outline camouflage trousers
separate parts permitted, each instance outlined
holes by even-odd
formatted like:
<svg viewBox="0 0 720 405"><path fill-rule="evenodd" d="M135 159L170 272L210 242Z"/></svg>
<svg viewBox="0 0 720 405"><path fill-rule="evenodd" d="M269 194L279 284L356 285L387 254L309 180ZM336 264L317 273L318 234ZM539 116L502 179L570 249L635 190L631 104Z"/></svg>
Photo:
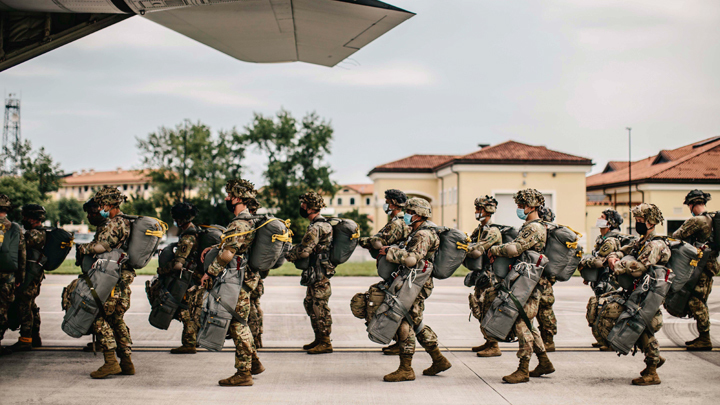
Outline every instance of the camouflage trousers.
<svg viewBox="0 0 720 405"><path fill-rule="evenodd" d="M697 296L692 296L688 303L688 309L689 315L696 320L698 332L709 332L710 328L710 321L707 303L708 298L712 290L713 280L712 276L707 271L703 271L699 279L694 291Z"/></svg>
<svg viewBox="0 0 720 405"><path fill-rule="evenodd" d="M540 293L539 306L537 314L537 318L541 334L548 334L552 336L557 335L557 321L552 307L555 301L553 286L554 282L550 281L542 276L538 284L540 287Z"/></svg>
<svg viewBox="0 0 720 405"><path fill-rule="evenodd" d="M34 333L39 333L40 325L41 321L40 316L39 309L34 300L39 296L42 280L46 277L41 273L39 277L33 281L20 293L16 296L18 312L20 323L20 331L21 337L32 337Z"/></svg>
<svg viewBox="0 0 720 405"><path fill-rule="evenodd" d="M3 338L5 332L8 328L8 314L10 306L15 299L15 275L12 273L0 273L0 342Z"/></svg>
<svg viewBox="0 0 720 405"><path fill-rule="evenodd" d="M306 295L303 302L306 312L310 318L313 331L320 336L330 336L332 327L332 318L330 309L328 303L329 299L332 294L330 279L324 278L312 285L308 285Z"/></svg>
<svg viewBox="0 0 720 405"><path fill-rule="evenodd" d="M513 328L514 333L518 340L519 348L516 356L520 359L530 359L533 352L537 354L545 352L545 347L539 332L536 328L530 329L522 318L518 317ZM526 303L523 308L531 324L533 320L539 313L539 303L540 299L535 292Z"/></svg>
<svg viewBox="0 0 720 405"><path fill-rule="evenodd" d="M179 308L177 315L178 319L182 322L183 326L181 341L183 346L191 347L195 347L197 343L197 335L199 331L200 323L200 318L202 311L205 290L202 286L193 285L186 292L182 302L188 308Z"/></svg>
<svg viewBox="0 0 720 405"><path fill-rule="evenodd" d="M121 278L110 297L105 303L104 308L105 316L100 315L95 321L93 325L93 331L100 341L100 346L103 351L116 351L119 357L126 357L130 355L132 351L132 340L130 335L130 331L124 319L124 315L130 307L131 295L130 284L134 281L135 275L134 271L126 270L122 270L121 274Z"/></svg>
<svg viewBox="0 0 720 405"><path fill-rule="evenodd" d="M251 370L252 356L256 349L254 343L252 334L249 326L238 321L233 318L229 327L229 333L233 340L235 347L235 367L238 371L247 372ZM250 305L252 291L256 289L260 278L258 274L252 274L248 273L245 278L243 288L241 289L235 311L239 316L247 322L249 316L251 304Z"/></svg>
<svg viewBox="0 0 720 405"><path fill-rule="evenodd" d="M645 355L645 363L648 365L657 365L660 358L660 347L655 335L663 326L662 313L659 309L651 322L650 330L645 330L641 335L637 343ZM616 302L611 302L605 303L606 298L602 297L598 300L603 304L599 317L595 323L595 327L600 338L599 342L605 346L610 347L610 343L606 340L608 335L615 325L617 319L626 307Z"/></svg>
<svg viewBox="0 0 720 405"><path fill-rule="evenodd" d="M492 303L497 296L497 291L492 285L484 288L475 287L474 291L469 296L469 305L473 316L481 323L484 316L489 309ZM488 336L480 325L481 332L486 340L490 342L496 342L496 340Z"/></svg>
<svg viewBox="0 0 720 405"><path fill-rule="evenodd" d="M410 308L409 313L414 325L412 327L407 320L403 320L394 339L400 344L400 353L403 354L413 355L416 347L416 339L427 352L438 346L438 338L434 331L427 325L418 333L415 332L415 325L419 325L423 322L424 302L430 295L434 287L433 281L430 277L423 287L420 293L413 303L412 307Z"/></svg>
<svg viewBox="0 0 720 405"><path fill-rule="evenodd" d="M597 295L592 295L589 300L586 309L586 320L588 321L588 325L591 329L591 331L597 342L601 342L602 338L599 333L595 325L598 318L599 304Z"/></svg>
<svg viewBox="0 0 720 405"><path fill-rule="evenodd" d="M256 289L251 293L251 304L248 322L250 328L255 342L261 342L261 336L263 332L263 312L260 305L260 299L264 293L264 283L262 279L259 279Z"/></svg>

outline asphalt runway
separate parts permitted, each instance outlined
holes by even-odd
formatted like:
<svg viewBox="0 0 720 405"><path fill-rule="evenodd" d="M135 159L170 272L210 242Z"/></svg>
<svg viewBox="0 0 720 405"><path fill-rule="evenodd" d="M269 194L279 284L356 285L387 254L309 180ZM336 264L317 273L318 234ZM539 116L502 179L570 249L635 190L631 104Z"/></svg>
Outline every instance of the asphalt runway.
<svg viewBox="0 0 720 405"><path fill-rule="evenodd" d="M60 306L60 292L75 276L48 275L37 303L41 307L43 349L0 357L0 404L29 403L67 404L100 402L126 404L169 403L226 403L233 401L246 403L339 404L393 403L438 404L472 403L485 404L616 404L620 402L663 404L717 404L720 393L720 351L687 353L682 343L696 336L695 321L665 315L663 328L658 335L662 355L669 360L658 372L663 382L660 386L636 387L629 384L644 366L642 354L618 357L615 353L600 352L590 347L593 339L585 319L585 306L592 291L577 278L555 285L556 301L554 308L558 321L557 352L549 354L557 371L551 375L518 385L503 384L501 378L515 370L517 344L502 343L503 357L478 358L469 348L483 342L477 321L469 316L467 297L471 290L462 285L462 277L436 281L433 295L426 301L425 324L432 326L453 368L435 377L422 376L422 370L431 364L429 356L419 347L412 363L417 377L414 382L384 383L381 376L397 369L398 358L380 354L380 347L367 339L364 322L351 316L349 302L354 293L365 291L375 278L341 277L332 279L333 295L329 302L333 313L333 354L310 356L300 350L300 346L312 340L313 334L302 304L306 288L299 286L299 277L271 277L265 280L266 292L261 301L265 315L263 341L260 357L268 371L256 377L254 387L218 387L216 381L234 373L231 340L220 353L202 351L194 355L170 355L168 349L180 345L181 324L175 321L167 331L155 329L146 322L150 307L143 288L148 276L139 276L133 284L132 306L126 317L134 342L135 376L114 376L104 380L92 380L88 374L102 364L102 356L80 351L90 338L74 339L64 334L60 328L63 315ZM720 296L716 292L710 299L712 324L720 324ZM17 340L18 332L7 332L2 344L9 345ZM720 346L720 329L714 326L712 333L714 344Z"/></svg>

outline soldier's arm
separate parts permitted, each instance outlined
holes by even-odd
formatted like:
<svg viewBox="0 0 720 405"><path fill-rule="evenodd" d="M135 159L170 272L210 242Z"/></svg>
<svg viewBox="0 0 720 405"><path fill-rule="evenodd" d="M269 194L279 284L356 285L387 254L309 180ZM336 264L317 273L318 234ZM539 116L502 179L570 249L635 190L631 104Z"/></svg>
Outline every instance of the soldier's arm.
<svg viewBox="0 0 720 405"><path fill-rule="evenodd" d="M196 241L196 235L189 234L181 237L178 243L176 251L173 259L170 264L170 269L177 271L181 270L185 265L190 255L193 253Z"/></svg>
<svg viewBox="0 0 720 405"><path fill-rule="evenodd" d="M601 268L605 266L609 257L620 259L624 256L622 252L619 251L619 241L614 238L607 238L593 257L590 257L582 260L580 266L586 268Z"/></svg>
<svg viewBox="0 0 720 405"><path fill-rule="evenodd" d="M16 280L16 284L21 284L24 279L25 275L26 263L27 253L26 249L27 249L26 243L25 236L23 232L19 232L19 241L18 264L18 269L15 274Z"/></svg>
<svg viewBox="0 0 720 405"><path fill-rule="evenodd" d="M27 248L31 248L41 250L44 248L46 237L46 232L43 230L37 229L33 229L28 232L28 236L26 238L26 244Z"/></svg>
<svg viewBox="0 0 720 405"><path fill-rule="evenodd" d="M125 223L122 219L117 219L119 220L109 221L97 236L97 240L89 243L78 246L78 250L83 254L91 255L103 253L112 251L113 247L119 245L121 241L126 238L128 230Z"/></svg>
<svg viewBox="0 0 720 405"><path fill-rule="evenodd" d="M303 238L299 244L293 246L286 255L286 260L293 262L299 259L308 257L319 242L320 238L320 228L311 224Z"/></svg>
<svg viewBox="0 0 720 405"><path fill-rule="evenodd" d="M538 230L534 229L530 225L523 230L521 232L515 240L511 242L491 247L489 251L492 255L502 257L510 257L508 258L517 257L527 250L533 247L538 241L536 233Z"/></svg>
<svg viewBox="0 0 720 405"><path fill-rule="evenodd" d="M389 262L399 264L404 264L411 267L426 256L432 242L429 233L430 231L425 230L417 232L405 249L401 249L397 247L392 247L387 250L386 260Z"/></svg>
<svg viewBox="0 0 720 405"><path fill-rule="evenodd" d="M491 227L484 231L477 243L471 245L468 253L473 252L473 257L478 257L483 254L487 251L493 246L499 244L502 240L502 235L499 229Z"/></svg>
<svg viewBox="0 0 720 405"><path fill-rule="evenodd" d="M681 240L685 240L689 239L692 235L701 229L701 219L697 217L694 217L687 220L672 234L672 238Z"/></svg>
<svg viewBox="0 0 720 405"><path fill-rule="evenodd" d="M252 230L252 225L245 222L240 222L229 228L225 231L223 241L220 246L220 251L213 262L209 267L207 271L208 274L214 277L220 274L227 265L233 258L238 250L240 250L247 242Z"/></svg>
<svg viewBox="0 0 720 405"><path fill-rule="evenodd" d="M651 266L657 264L662 257L664 249L667 249L663 241L654 240L647 243L635 260L629 260L617 262L615 266L615 273L619 275L627 273L634 277L638 277L644 273Z"/></svg>

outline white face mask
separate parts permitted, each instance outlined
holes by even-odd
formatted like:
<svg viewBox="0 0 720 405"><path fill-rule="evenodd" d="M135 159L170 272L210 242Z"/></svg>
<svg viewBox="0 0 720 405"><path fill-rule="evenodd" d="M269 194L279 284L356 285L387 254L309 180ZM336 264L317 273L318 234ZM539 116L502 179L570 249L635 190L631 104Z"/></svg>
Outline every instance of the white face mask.
<svg viewBox="0 0 720 405"><path fill-rule="evenodd" d="M480 221L482 218L480 213L475 213L475 216L476 220Z"/></svg>
<svg viewBox="0 0 720 405"><path fill-rule="evenodd" d="M609 227L608 222L606 219L599 218L596 222L596 227L601 228L607 228Z"/></svg>
<svg viewBox="0 0 720 405"><path fill-rule="evenodd" d="M392 213L392 210L390 210L389 205L390 204L386 203L384 204L383 205L383 209L385 213L389 215L390 214Z"/></svg>

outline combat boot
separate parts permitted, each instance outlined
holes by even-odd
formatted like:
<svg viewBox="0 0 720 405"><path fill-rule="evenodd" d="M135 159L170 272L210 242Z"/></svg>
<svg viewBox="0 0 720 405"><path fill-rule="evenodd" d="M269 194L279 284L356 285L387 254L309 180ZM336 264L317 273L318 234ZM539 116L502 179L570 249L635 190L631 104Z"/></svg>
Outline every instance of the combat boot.
<svg viewBox="0 0 720 405"><path fill-rule="evenodd" d="M698 337L689 341L686 341L685 344L687 346L694 344L696 341L700 339L700 337Z"/></svg>
<svg viewBox="0 0 720 405"><path fill-rule="evenodd" d="M122 373L122 369L118 363L114 351L110 350L104 352L105 363L97 370L91 373L90 376L95 379L100 379L105 378L110 375L114 375Z"/></svg>
<svg viewBox="0 0 720 405"><path fill-rule="evenodd" d="M603 345L602 344L598 342L593 342L591 346L594 348L599 348Z"/></svg>
<svg viewBox="0 0 720 405"><path fill-rule="evenodd" d="M685 348L689 351L712 351L712 343L709 332L700 332L700 337L691 344Z"/></svg>
<svg viewBox="0 0 720 405"><path fill-rule="evenodd" d="M10 348L13 352L30 351L32 350L32 338L28 337L19 337L18 341L14 344L10 346Z"/></svg>
<svg viewBox="0 0 720 405"><path fill-rule="evenodd" d="M665 363L666 359L661 356L659 357L659 361L656 367L656 369L659 368ZM641 376L645 376L647 374L649 366L645 366L647 367L643 370L642 370L640 374Z"/></svg>
<svg viewBox="0 0 720 405"><path fill-rule="evenodd" d="M485 342L485 343L479 346L475 346L470 349L474 352L480 352L490 347L492 342L488 341Z"/></svg>
<svg viewBox="0 0 720 405"><path fill-rule="evenodd" d="M552 333L546 332L542 332L541 335L545 347L545 351L548 352L555 352L554 336Z"/></svg>
<svg viewBox="0 0 720 405"><path fill-rule="evenodd" d="M307 351L315 347L319 344L320 337L318 333L315 333L315 340L310 343L303 346L302 349Z"/></svg>
<svg viewBox="0 0 720 405"><path fill-rule="evenodd" d="M197 350L195 346L184 346L184 345L179 347L171 349L170 352L172 354L196 354Z"/></svg>
<svg viewBox="0 0 720 405"><path fill-rule="evenodd" d="M317 345L306 352L309 354L317 354L332 353L333 349L330 338L329 336L321 336Z"/></svg>
<svg viewBox="0 0 720 405"><path fill-rule="evenodd" d="M440 350L438 346L436 346L430 350L425 349L430 355L432 359L432 363L430 367L424 370L423 371L423 375L432 376L436 375L451 368L451 363L443 355Z"/></svg>
<svg viewBox="0 0 720 405"><path fill-rule="evenodd" d="M645 371L645 375L638 378L632 380L633 385L643 386L652 385L656 385L662 383L656 371L656 366L648 366Z"/></svg>
<svg viewBox="0 0 720 405"><path fill-rule="evenodd" d="M399 355L400 353L400 344L401 343L397 342L389 346L383 348L382 351L384 355Z"/></svg>
<svg viewBox="0 0 720 405"><path fill-rule="evenodd" d="M412 360L412 354L400 354L400 364L399 368L395 371L389 374L384 376L383 380L387 382L411 381L415 380L415 376L414 371L411 366Z"/></svg>
<svg viewBox="0 0 720 405"><path fill-rule="evenodd" d="M518 369L510 375L503 377L503 381L512 384L528 382L529 380L529 358L521 358L519 364Z"/></svg>
<svg viewBox="0 0 720 405"><path fill-rule="evenodd" d="M533 370L529 374L530 377L539 377L543 375L552 374L555 370L553 365L550 361L546 353L539 353L537 355L539 362L538 366Z"/></svg>
<svg viewBox="0 0 720 405"><path fill-rule="evenodd" d="M261 363L257 354L257 352L254 352L252 356L251 375L256 375L260 374L265 371L265 369L262 363Z"/></svg>
<svg viewBox="0 0 720 405"><path fill-rule="evenodd" d="M613 348L607 346L601 345L599 348L600 351L614 351L614 349L611 349Z"/></svg>
<svg viewBox="0 0 720 405"><path fill-rule="evenodd" d="M234 375L228 378L221 380L218 382L220 386L253 386L253 381L252 376L250 371L238 371Z"/></svg>
<svg viewBox="0 0 720 405"><path fill-rule="evenodd" d="M502 355L502 354L501 350L500 350L497 342L489 342L488 346L483 350L478 352L477 355L479 357L497 357Z"/></svg>
<svg viewBox="0 0 720 405"><path fill-rule="evenodd" d="M135 373L135 369L131 359L131 354L126 354L128 355L124 355L120 356L120 365L122 372L123 375L134 375Z"/></svg>
<svg viewBox="0 0 720 405"><path fill-rule="evenodd" d="M33 348L42 347L42 341L38 331L33 331L32 336L32 346Z"/></svg>

